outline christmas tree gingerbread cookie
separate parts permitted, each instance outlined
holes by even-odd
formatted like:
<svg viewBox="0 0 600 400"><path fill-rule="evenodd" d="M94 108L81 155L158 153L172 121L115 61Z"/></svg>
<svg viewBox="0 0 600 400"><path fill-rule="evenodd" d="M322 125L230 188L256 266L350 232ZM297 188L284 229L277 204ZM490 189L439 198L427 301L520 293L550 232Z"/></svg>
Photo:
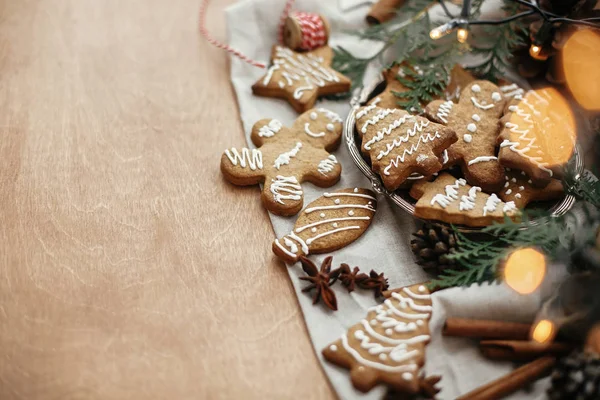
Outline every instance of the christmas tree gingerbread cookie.
<svg viewBox="0 0 600 400"><path fill-rule="evenodd" d="M539 188L534 186L532 180L522 171L507 168L505 178L505 185L497 195L505 202L513 201L518 209L525 208L530 202L537 201L546 201L558 199L564 196L564 190L561 181L552 178L545 188Z"/></svg>
<svg viewBox="0 0 600 400"><path fill-rule="evenodd" d="M291 128L286 127L280 122L274 119L264 119L257 122L252 129L251 140L259 149L226 149L221 158L221 170L226 179L233 184L243 186L263 183L262 200L265 207L275 214L287 216L296 214L303 207L303 193L301 182L308 181L320 187L330 187L339 180L341 173L341 166L334 155L329 153L340 145L342 130L342 119L336 114L328 110L320 108L307 111L299 117Z"/></svg>
<svg viewBox="0 0 600 400"><path fill-rule="evenodd" d="M313 107L318 97L328 95L346 92L350 90L351 82L348 78L329 67L333 57L333 53L330 47L324 46L308 52L299 53L285 47L274 46L271 54L272 64L264 75L252 86L253 94L261 96L286 99L297 112L304 112Z"/></svg>
<svg viewBox="0 0 600 400"><path fill-rule="evenodd" d="M379 173L385 187L389 190L397 190L413 174L429 176L443 168L443 152L458 140L454 130L399 109L386 109L371 105L358 110L356 114L356 128L362 135L362 152L370 156L373 170Z"/></svg>
<svg viewBox="0 0 600 400"><path fill-rule="evenodd" d="M466 179L470 184L478 186L489 192L498 191L504 183L504 169L500 164L496 155L496 143L499 130L498 122L503 113L506 100L497 86L487 81L474 81L462 90L458 104L448 101L437 100L428 104L425 110L428 117L432 120L450 127L455 130L459 140L448 149L448 166L459 164Z"/></svg>
<svg viewBox="0 0 600 400"><path fill-rule="evenodd" d="M518 217L519 213L514 202L504 202L495 194L484 193L480 187L468 185L464 178L456 178L447 173L442 173L432 182L418 181L411 187L410 195L417 200L414 213L416 217L429 220L436 220L454 224L459 224L474 227L481 227L490 225L495 221L500 222L504 220L505 215L513 219Z"/></svg>
<svg viewBox="0 0 600 400"><path fill-rule="evenodd" d="M350 188L336 191L331 193L327 192L317 199L309 204L305 210L299 216L292 231L287 235L274 241L272 248L275 254L288 263L296 262L301 255L328 253L339 249L358 239L367 229L371 223L377 207L377 201L374 193L368 189Z"/></svg>
<svg viewBox="0 0 600 400"><path fill-rule="evenodd" d="M322 354L329 361L340 366L350 369L350 377L355 388L366 393L379 383L386 383L397 391L408 394L417 394L421 388L421 370L425 361L425 346L430 341L429 322L432 311L431 295L426 286L418 284L394 290L385 293L387 298L384 303L368 310L368 314L363 320L349 328L347 332L340 338L323 349Z"/></svg>

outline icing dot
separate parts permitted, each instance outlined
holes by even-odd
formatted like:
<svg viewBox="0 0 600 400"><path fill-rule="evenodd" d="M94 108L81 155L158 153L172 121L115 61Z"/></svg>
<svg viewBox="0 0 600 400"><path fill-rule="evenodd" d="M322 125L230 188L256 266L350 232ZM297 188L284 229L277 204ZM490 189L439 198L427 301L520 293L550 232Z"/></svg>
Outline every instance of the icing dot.
<svg viewBox="0 0 600 400"><path fill-rule="evenodd" d="M325 213L321 213L320 216L321 218L325 218Z"/></svg>
<svg viewBox="0 0 600 400"><path fill-rule="evenodd" d="M372 202L370 201L369 200L368 205L372 205Z"/></svg>
<svg viewBox="0 0 600 400"><path fill-rule="evenodd" d="M522 95L518 94L519 95L515 95L514 98L514 99L521 100L522 100L523 96L522 98Z"/></svg>
<svg viewBox="0 0 600 400"><path fill-rule="evenodd" d="M333 228L338 227L338 223L333 223L332 226L335 227Z"/></svg>
<svg viewBox="0 0 600 400"><path fill-rule="evenodd" d="M519 186L519 190L522 190L520 191L524 190L524 186Z"/></svg>
<svg viewBox="0 0 600 400"><path fill-rule="evenodd" d="M508 107L509 111L513 112L517 111L518 107L514 105L512 105Z"/></svg>
<svg viewBox="0 0 600 400"><path fill-rule="evenodd" d="M525 176L526 175L524 171L521 171L521 175Z"/></svg>
<svg viewBox="0 0 600 400"><path fill-rule="evenodd" d="M354 215L354 211L352 210L351 209L348 213L348 215L353 216Z"/></svg>
<svg viewBox="0 0 600 400"><path fill-rule="evenodd" d="M473 120L479 122L481 119L479 115L477 114L473 114L472 117Z"/></svg>
<svg viewBox="0 0 600 400"><path fill-rule="evenodd" d="M472 84L471 90L476 93L479 93L481 90L480 86L476 84L474 84L473 86Z"/></svg>
<svg viewBox="0 0 600 400"><path fill-rule="evenodd" d="M317 113L315 112L311 112L310 115L311 120L313 120L313 121L317 119Z"/></svg>
<svg viewBox="0 0 600 400"><path fill-rule="evenodd" d="M511 180L513 183L516 183L516 178L513 177Z"/></svg>
<svg viewBox="0 0 600 400"><path fill-rule="evenodd" d="M421 320L417 320L416 322L418 326L423 326L424 324L425 323Z"/></svg>
<svg viewBox="0 0 600 400"><path fill-rule="evenodd" d="M358 188L354 188L353 192L354 190L354 193L358 193Z"/></svg>
<svg viewBox="0 0 600 400"><path fill-rule="evenodd" d="M402 374L402 378L405 380L410 380L414 377L413 376L410 372L405 372Z"/></svg>
<svg viewBox="0 0 600 400"><path fill-rule="evenodd" d="M337 346L335 345L331 345L330 348L330 350L335 352L336 350L337 352Z"/></svg>
<svg viewBox="0 0 600 400"><path fill-rule="evenodd" d="M520 193L518 193L514 196L519 199L522 197Z"/></svg>
<svg viewBox="0 0 600 400"><path fill-rule="evenodd" d="M284 88L285 87L285 83L281 81L279 81L278 84L280 88Z"/></svg>
<svg viewBox="0 0 600 400"><path fill-rule="evenodd" d="M372 325L373 326L377 325L377 320L373 319L370 321L371 326Z"/></svg>
<svg viewBox="0 0 600 400"><path fill-rule="evenodd" d="M507 190L506 190L505 194L509 195L513 192L511 191L513 190L509 189Z"/></svg>
<svg viewBox="0 0 600 400"><path fill-rule="evenodd" d="M426 291L426 290L425 286L422 285L418 287L418 291L422 293Z"/></svg>
<svg viewBox="0 0 600 400"><path fill-rule="evenodd" d="M387 359L387 355L382 353L382 354L379 355L380 360L385 361Z"/></svg>
<svg viewBox="0 0 600 400"><path fill-rule="evenodd" d="M467 143L471 143L472 141L472 135L468 134L466 134L463 136L463 140Z"/></svg>
<svg viewBox="0 0 600 400"><path fill-rule="evenodd" d="M467 130L469 130L471 132L476 132L477 128L475 124L473 123L471 123L467 125Z"/></svg>
<svg viewBox="0 0 600 400"><path fill-rule="evenodd" d="M333 124L329 123L328 125L327 123L326 129L331 132L335 131L333 130L335 129Z"/></svg>
<svg viewBox="0 0 600 400"><path fill-rule="evenodd" d="M509 187L510 183L508 182L506 182L504 186L505 188Z"/></svg>
<svg viewBox="0 0 600 400"><path fill-rule="evenodd" d="M497 101L498 101L502 100L502 96L497 92L493 92L491 98L492 96L492 100Z"/></svg>
<svg viewBox="0 0 600 400"><path fill-rule="evenodd" d="M340 204L341 200L340 202L340 199L337 199L333 202L336 204Z"/></svg>
<svg viewBox="0 0 600 400"><path fill-rule="evenodd" d="M407 325L408 329L409 329L413 330L417 328L416 324L413 322L412 322Z"/></svg>
<svg viewBox="0 0 600 400"><path fill-rule="evenodd" d="M317 229L318 228L314 227L311 229L311 233L312 231L313 233L317 231Z"/></svg>
<svg viewBox="0 0 600 400"><path fill-rule="evenodd" d="M532 184L532 180L528 180L528 183L531 184Z"/></svg>
<svg viewBox="0 0 600 400"><path fill-rule="evenodd" d="M386 329L385 332L387 336L388 334L388 336L393 334L393 330L391 329Z"/></svg>

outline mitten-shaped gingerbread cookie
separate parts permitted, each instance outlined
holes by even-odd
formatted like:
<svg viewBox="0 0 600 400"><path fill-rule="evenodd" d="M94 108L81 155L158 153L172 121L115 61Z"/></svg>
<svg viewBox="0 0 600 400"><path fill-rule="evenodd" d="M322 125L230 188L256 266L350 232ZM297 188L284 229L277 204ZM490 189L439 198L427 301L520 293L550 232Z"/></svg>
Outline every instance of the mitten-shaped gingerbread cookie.
<svg viewBox="0 0 600 400"><path fill-rule="evenodd" d="M511 169L506 169L505 184L503 188L498 194L501 199L506 202L512 201L519 208L525 208L530 202L537 201L547 201L561 198L564 194L563 186L561 181L552 178L545 188L539 188L534 186L531 179L522 171Z"/></svg>
<svg viewBox="0 0 600 400"><path fill-rule="evenodd" d="M329 67L333 57L333 53L330 47L324 46L309 52L299 53L287 48L279 46L274 46L271 54L272 64L263 77L252 86L253 94L262 96L286 99L294 108L298 112L303 112L313 107L318 97L333 94L346 92L350 90L351 82L348 78Z"/></svg>
<svg viewBox="0 0 600 400"><path fill-rule="evenodd" d="M449 146L457 140L455 132L450 128L431 122L425 118L413 115L403 110L395 109L385 109L370 105L359 110L356 114L356 127L362 134L362 151L370 156L373 170L379 173L385 186L389 190L395 190L414 173L429 176L441 169L443 165L442 154Z"/></svg>
<svg viewBox="0 0 600 400"><path fill-rule="evenodd" d="M458 179L447 173L442 173L432 182L419 181L413 185L410 191L411 197L417 199L414 214L417 218L442 221L453 224L460 224L475 227L481 227L490 225L495 221L504 221L504 214L514 219L520 214L513 202L504 203L494 194L489 195L482 192L480 187L468 185L464 178Z"/></svg>
<svg viewBox="0 0 600 400"><path fill-rule="evenodd" d="M446 166L459 164L467 181L488 191L492 192L500 189L504 183L504 170L496 156L496 142L499 131L498 121L502 115L506 101L497 86L487 81L475 81L462 90L458 104L448 101L437 100L428 104L425 111L429 118L454 129L458 137L458 141L448 149L449 160Z"/></svg>
<svg viewBox="0 0 600 400"><path fill-rule="evenodd" d="M299 117L291 128L284 127L280 121L266 119L258 121L253 127L251 137L253 142L259 149L244 149L238 150L234 148L226 150L221 159L221 170L227 180L234 184L243 186L264 183L262 198L264 206L273 213L285 216L294 215L302 208L303 200L302 182L307 181L321 187L330 187L339 180L341 173L341 166L334 155L328 153L338 147L341 139L342 121L338 115L328 110L320 108L307 111Z"/></svg>
<svg viewBox="0 0 600 400"><path fill-rule="evenodd" d="M407 394L414 394L420 391L420 371L425 361L425 346L430 340L429 325L432 309L430 291L424 285L414 285L387 292L384 303L368 310L367 316L360 322L354 325L338 340L323 349L322 354L328 361L346 368L350 369L350 376L354 387L363 392L367 392L379 383L386 383L397 390Z"/></svg>
<svg viewBox="0 0 600 400"><path fill-rule="evenodd" d="M502 130L497 140L500 147L498 158L501 164L507 167L519 169L525 171L535 186L542 188L549 184L552 178L561 175L561 166L568 161L573 151L575 138L573 117L568 105L562 101L562 97L553 90L547 89L527 91L524 95L516 95L506 108L507 113L501 120Z"/></svg>
<svg viewBox="0 0 600 400"><path fill-rule="evenodd" d="M293 230L287 235L274 241L272 248L274 253L288 263L296 262L301 255L328 253L339 249L351 243L360 237L368 228L376 211L377 201L373 192L366 189L355 188L341 190L331 193L327 193L310 203L298 218Z"/></svg>

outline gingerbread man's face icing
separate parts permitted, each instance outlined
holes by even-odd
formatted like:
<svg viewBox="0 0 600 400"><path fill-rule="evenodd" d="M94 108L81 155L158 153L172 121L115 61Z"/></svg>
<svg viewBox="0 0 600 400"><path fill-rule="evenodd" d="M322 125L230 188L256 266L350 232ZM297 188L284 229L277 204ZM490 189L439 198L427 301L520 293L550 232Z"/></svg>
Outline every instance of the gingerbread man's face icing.
<svg viewBox="0 0 600 400"><path fill-rule="evenodd" d="M496 142L499 129L498 121L502 115L506 101L497 86L487 81L474 81L462 90L458 104L448 101L435 100L427 105L426 112L428 117L455 130L459 140L448 149L449 160L446 166L459 164L468 182L489 191L499 190L504 183L504 171L496 156Z"/></svg>
<svg viewBox="0 0 600 400"><path fill-rule="evenodd" d="M335 155L328 153L339 146L342 132L342 120L337 114L322 108L307 111L299 117L290 129L277 120L267 119L258 121L253 127L251 138L258 149L227 149L221 159L221 169L227 180L236 185L252 185L264 182L262 197L263 203L268 210L279 215L295 215L303 206L303 197L302 182L307 181L321 187L330 187L338 181L341 174L341 167Z"/></svg>

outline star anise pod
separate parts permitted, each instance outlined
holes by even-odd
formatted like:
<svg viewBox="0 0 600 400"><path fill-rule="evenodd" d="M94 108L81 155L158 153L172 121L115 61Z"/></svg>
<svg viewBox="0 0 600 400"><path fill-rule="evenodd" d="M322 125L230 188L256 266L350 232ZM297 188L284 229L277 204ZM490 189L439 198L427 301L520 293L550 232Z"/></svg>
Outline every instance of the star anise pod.
<svg viewBox="0 0 600 400"><path fill-rule="evenodd" d="M321 298L325 305L332 310L337 311L337 301L334 291L329 287L336 282L341 271L339 268L331 272L331 266L333 257L329 256L323 262L319 270L312 261L305 257L301 256L300 259L304 272L309 276L298 278L312 283L303 289L302 292L308 292L316 288L316 292L313 296L313 304L317 304Z"/></svg>
<svg viewBox="0 0 600 400"><path fill-rule="evenodd" d="M348 264L342 263L339 269L341 270L339 278L343 285L347 288L348 292L354 291L356 284L360 285L362 281L363 282L370 278L364 273L360 273L359 267L355 267L351 270Z"/></svg>
<svg viewBox="0 0 600 400"><path fill-rule="evenodd" d="M389 287L387 278L385 278L384 273L379 274L373 270L371 270L368 278L362 282L358 283L359 287L369 290L374 290L374 294L376 298L382 296L384 291L386 291Z"/></svg>

